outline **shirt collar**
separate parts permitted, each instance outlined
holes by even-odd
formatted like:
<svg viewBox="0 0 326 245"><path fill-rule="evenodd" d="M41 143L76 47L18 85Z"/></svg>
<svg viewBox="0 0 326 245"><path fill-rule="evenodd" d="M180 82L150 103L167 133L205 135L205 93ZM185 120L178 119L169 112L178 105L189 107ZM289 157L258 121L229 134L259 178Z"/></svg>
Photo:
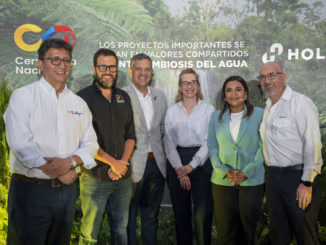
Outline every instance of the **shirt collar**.
<svg viewBox="0 0 326 245"><path fill-rule="evenodd" d="M143 99L147 98L147 96L151 96L151 93L150 86L147 86L148 92L144 98L143 94L144 93L142 93L135 87L133 83L131 83L131 84L134 88L136 92L137 96Z"/></svg>
<svg viewBox="0 0 326 245"><path fill-rule="evenodd" d="M45 76L42 76L40 80L40 82L45 90L50 94L53 93L56 95L56 91L54 87L43 77ZM65 86L62 92L60 93L63 94L64 94L68 92L70 90L67 87L66 83Z"/></svg>
<svg viewBox="0 0 326 245"><path fill-rule="evenodd" d="M293 91L290 87L291 86L286 85L286 87L280 99L279 100L279 101L282 100L287 100L287 101L291 99ZM270 98L268 98L266 102L266 105L269 107L271 107L272 102ZM276 102L277 104L278 102L278 101Z"/></svg>
<svg viewBox="0 0 326 245"><path fill-rule="evenodd" d="M292 90L287 84L286 87L286 88L283 93L281 99L288 100L290 100L292 96L293 91Z"/></svg>
<svg viewBox="0 0 326 245"><path fill-rule="evenodd" d="M193 109L194 109L200 106L203 102L204 101L199 99L197 104L196 105ZM179 103L175 103L178 105L183 108L185 107L182 105L182 101L177 102Z"/></svg>
<svg viewBox="0 0 326 245"><path fill-rule="evenodd" d="M102 94L100 89L99 88L96 84L95 80L94 79L92 86L96 93Z"/></svg>

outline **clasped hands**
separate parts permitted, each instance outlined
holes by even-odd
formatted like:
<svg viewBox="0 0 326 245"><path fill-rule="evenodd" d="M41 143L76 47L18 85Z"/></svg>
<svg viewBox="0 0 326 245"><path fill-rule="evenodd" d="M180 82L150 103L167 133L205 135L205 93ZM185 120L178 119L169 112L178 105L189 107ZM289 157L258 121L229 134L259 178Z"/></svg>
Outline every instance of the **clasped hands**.
<svg viewBox="0 0 326 245"><path fill-rule="evenodd" d="M118 180L123 177L126 173L127 172L129 163L127 161L119 160L114 159L113 161L111 160L110 164L111 168L109 168L107 173L110 179L111 179L114 181Z"/></svg>
<svg viewBox="0 0 326 245"><path fill-rule="evenodd" d="M114 181L118 180L123 177L126 173L128 169L129 162L121 159L120 160L116 159L108 154L102 149L101 148L98 150L98 154L97 154L95 159L96 159L110 166L111 168L108 169L107 174L110 179Z"/></svg>
<svg viewBox="0 0 326 245"><path fill-rule="evenodd" d="M68 158L48 157L44 157L44 158L47 162L43 165L39 167L37 167L45 173L45 174L54 179L58 179L61 182L66 185L70 185L74 183L78 177L78 175L75 171L75 170L71 168L70 159Z"/></svg>
<svg viewBox="0 0 326 245"><path fill-rule="evenodd" d="M190 179L188 175L189 174L193 171L193 167L189 164L188 164L181 167L175 169L176 173L180 183L181 187L182 188L188 191L191 190L191 184Z"/></svg>
<svg viewBox="0 0 326 245"><path fill-rule="evenodd" d="M227 178L233 182L234 184L239 185L248 178L247 177L242 171L235 171L229 170L226 174L226 178Z"/></svg>

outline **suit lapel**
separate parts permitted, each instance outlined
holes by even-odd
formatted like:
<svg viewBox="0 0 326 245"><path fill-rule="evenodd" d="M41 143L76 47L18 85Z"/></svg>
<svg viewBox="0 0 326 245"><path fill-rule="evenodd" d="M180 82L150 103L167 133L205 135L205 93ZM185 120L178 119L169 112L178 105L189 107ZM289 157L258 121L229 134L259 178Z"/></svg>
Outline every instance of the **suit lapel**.
<svg viewBox="0 0 326 245"><path fill-rule="evenodd" d="M159 118L159 117L156 113L160 112L159 111L159 104L157 96L155 90L152 89L150 94L151 96L153 108L153 116L150 129L151 129L156 125L157 121Z"/></svg>
<svg viewBox="0 0 326 245"><path fill-rule="evenodd" d="M229 123L230 117L229 112L230 114L229 110L226 110L223 115L222 118L224 124L226 137L230 138L229 139L229 141L233 142L233 141L230 130Z"/></svg>
<svg viewBox="0 0 326 245"><path fill-rule="evenodd" d="M241 119L241 121L238 135L237 139L236 143L237 142L238 145L243 135L245 134L247 126L248 126L248 119L246 116L245 118L243 117ZM247 110L245 106L243 113L243 115L242 116L244 116L247 112Z"/></svg>
<svg viewBox="0 0 326 245"><path fill-rule="evenodd" d="M141 122L142 126L146 128L147 129L145 117L140 103L134 87L130 84L129 86L131 91L130 96L132 100L134 103L133 107L136 112L140 117Z"/></svg>

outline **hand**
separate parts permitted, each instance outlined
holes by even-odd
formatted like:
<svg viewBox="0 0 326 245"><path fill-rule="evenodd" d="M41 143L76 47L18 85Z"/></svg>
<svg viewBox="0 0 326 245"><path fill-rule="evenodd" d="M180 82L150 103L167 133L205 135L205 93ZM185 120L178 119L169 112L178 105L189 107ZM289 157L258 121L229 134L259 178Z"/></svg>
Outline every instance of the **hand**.
<svg viewBox="0 0 326 245"><path fill-rule="evenodd" d="M103 149L99 148L98 153L96 157L96 159L101 161L109 165L111 165L110 166L115 174L120 178L123 176L124 176L128 169L128 165L129 165L128 161L120 160L118 160L106 153Z"/></svg>
<svg viewBox="0 0 326 245"><path fill-rule="evenodd" d="M227 178L231 180L234 184L239 185L248 178L247 177L242 171L233 171L229 170L226 175Z"/></svg>
<svg viewBox="0 0 326 245"><path fill-rule="evenodd" d="M234 171L234 176L233 180L234 179L236 184L239 185L248 178L247 177L242 171Z"/></svg>
<svg viewBox="0 0 326 245"><path fill-rule="evenodd" d="M298 204L300 209L304 210L308 207L311 202L312 196L312 187L308 187L301 183L298 187L297 189L296 196L296 200L298 200Z"/></svg>
<svg viewBox="0 0 326 245"><path fill-rule="evenodd" d="M191 190L191 183L189 178L186 174L186 176L179 178L180 183L181 187L182 188L188 191Z"/></svg>
<svg viewBox="0 0 326 245"><path fill-rule="evenodd" d="M229 170L226 174L226 178L227 178L233 182L235 184L237 184L237 177L235 172L237 171L233 171Z"/></svg>
<svg viewBox="0 0 326 245"><path fill-rule="evenodd" d="M185 176L186 176L193 171L193 167L189 164L188 164L186 165L185 165L179 168L175 169L176 173L177 174L179 179L184 177Z"/></svg>
<svg viewBox="0 0 326 245"><path fill-rule="evenodd" d="M126 161L120 160L116 160L111 162L111 168L114 173L120 178L124 176L126 173L127 172L129 163Z"/></svg>
<svg viewBox="0 0 326 245"><path fill-rule="evenodd" d="M74 169L72 169L70 170L63 175L59 176L57 179L62 182L62 183L66 185L70 185L74 183L78 177L78 175Z"/></svg>
<svg viewBox="0 0 326 245"><path fill-rule="evenodd" d="M39 167L45 174L54 179L59 177L59 176L63 175L69 171L71 169L70 160L69 158L65 158L49 157L44 157L44 158L47 162L43 165Z"/></svg>
<svg viewBox="0 0 326 245"><path fill-rule="evenodd" d="M112 168L110 168L107 173L110 179L114 181L121 179L120 178L118 175L113 172Z"/></svg>

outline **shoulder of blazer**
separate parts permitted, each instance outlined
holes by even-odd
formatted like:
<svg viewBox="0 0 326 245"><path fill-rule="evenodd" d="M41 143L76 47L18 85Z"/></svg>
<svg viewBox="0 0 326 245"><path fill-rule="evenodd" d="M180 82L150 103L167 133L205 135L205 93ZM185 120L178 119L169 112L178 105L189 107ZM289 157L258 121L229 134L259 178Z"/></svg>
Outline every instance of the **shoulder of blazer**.
<svg viewBox="0 0 326 245"><path fill-rule="evenodd" d="M217 124L215 123L219 124L223 122L222 120L220 123L219 118L219 117L221 110L216 110L212 113L211 118L212 119L209 119L214 121L214 124Z"/></svg>
<svg viewBox="0 0 326 245"><path fill-rule="evenodd" d="M152 87L150 87L151 92L153 96L157 96L161 97L165 99L165 94L160 90L156 88Z"/></svg>
<svg viewBox="0 0 326 245"><path fill-rule="evenodd" d="M261 120L262 120L264 112L264 109L260 107L254 107L254 110L252 115L253 115Z"/></svg>
<svg viewBox="0 0 326 245"><path fill-rule="evenodd" d="M132 84L130 84L126 86L121 88L123 90L127 92L128 93L129 93L133 90L130 89L132 88L131 85Z"/></svg>

